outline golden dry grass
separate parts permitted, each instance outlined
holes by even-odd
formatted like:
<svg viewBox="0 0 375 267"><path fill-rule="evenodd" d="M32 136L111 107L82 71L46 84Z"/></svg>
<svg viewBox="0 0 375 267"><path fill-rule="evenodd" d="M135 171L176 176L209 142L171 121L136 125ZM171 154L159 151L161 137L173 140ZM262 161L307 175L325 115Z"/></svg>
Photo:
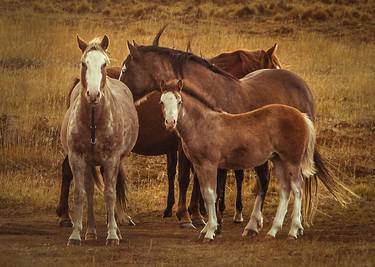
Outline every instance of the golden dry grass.
<svg viewBox="0 0 375 267"><path fill-rule="evenodd" d="M318 141L325 155L336 167L335 173L348 183L362 197L363 205L374 205L375 151L375 67L373 63L375 56L373 6L370 1L358 1L354 6L347 0L335 5L330 1L315 1L311 3L295 1L270 1L264 4L260 1L249 3L245 1L196 1L193 5L183 1L172 4L167 1L158 1L151 5L141 0L124 7L121 1L1 1L2 13L0 17L0 93L0 204L5 207L0 213L2 217L12 209L13 205L25 205L24 211L39 209L49 212L49 221L58 197L60 164L63 157L59 139L60 122L65 111L65 100L72 78L78 75L80 54L75 38L76 33L86 39L106 34L110 37L110 51L113 65L120 65L127 54L126 40L135 40L139 43L150 43L161 25L166 22L171 22L161 40L161 45L185 49L188 39L192 39L192 50L209 57L225 51L241 48L253 49L271 47L275 42L279 43L278 55L286 68L301 75L313 89L317 106ZM159 214L165 205L166 187L165 157L145 157L133 155L128 160L128 174L131 184L131 211L133 215L155 211ZM274 209L277 202L276 194L277 182L273 181L267 203L269 220L273 217ZM252 201L249 188L253 182L246 180L244 198L246 217ZM329 214L339 212L332 209L331 199L323 197L321 211ZM234 196L233 183L229 184L228 191L228 207L233 203ZM103 213L102 197L98 197L99 211ZM356 37L353 26L362 28ZM335 244L330 244L328 251L334 252ZM42 213L37 213L33 218L42 219ZM332 264L343 261L328 261ZM314 264L315 258L307 262ZM372 220L363 219L366 224ZM343 19L348 20L346 27Z"/></svg>

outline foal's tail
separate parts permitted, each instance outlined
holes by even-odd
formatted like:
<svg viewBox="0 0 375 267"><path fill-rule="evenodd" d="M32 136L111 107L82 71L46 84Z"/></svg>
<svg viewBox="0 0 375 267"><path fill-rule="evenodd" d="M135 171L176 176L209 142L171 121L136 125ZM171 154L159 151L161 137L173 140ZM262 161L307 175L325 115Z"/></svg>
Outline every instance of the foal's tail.
<svg viewBox="0 0 375 267"><path fill-rule="evenodd" d="M318 199L318 185L317 178L321 181L325 187L340 204L345 207L352 199L352 197L358 197L357 195L334 177L330 170L326 167L325 162L315 145L316 143L316 135L313 123L308 117L308 116L304 114L309 131L308 145L302 161L302 175L304 179L304 203L303 208L304 212L304 221L307 226L312 225L312 222L317 209Z"/></svg>

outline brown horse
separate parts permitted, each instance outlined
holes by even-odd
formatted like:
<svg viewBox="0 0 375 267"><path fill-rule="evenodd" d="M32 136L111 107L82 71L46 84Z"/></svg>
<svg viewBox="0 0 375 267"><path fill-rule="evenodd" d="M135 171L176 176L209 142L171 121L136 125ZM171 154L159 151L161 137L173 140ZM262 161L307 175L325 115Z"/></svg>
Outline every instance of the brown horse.
<svg viewBox="0 0 375 267"><path fill-rule="evenodd" d="M228 112L235 114L250 111L268 104L278 103L294 107L307 114L312 120L315 116L313 97L307 84L298 76L286 70L276 69L258 70L239 80L203 59L190 53L163 47L133 45L128 43L130 53L123 63L123 70L120 79L131 88L134 95L138 98L145 96L159 87L160 80L170 80L182 78L189 80L195 93L210 101L214 105ZM317 175L332 191L340 203L344 204L347 190L336 183L323 167L321 157L315 148L314 158L318 168ZM181 219L189 220L185 200L187 185L181 193L178 212ZM268 176L263 172L269 168L264 166L256 168L259 180L268 182ZM265 194L265 190L261 188L258 193L258 198L262 200L260 205L256 205L257 213L261 212ZM255 233L260 229L254 229Z"/></svg>
<svg viewBox="0 0 375 267"><path fill-rule="evenodd" d="M61 141L65 152L68 156L75 183L74 202L73 231L69 238L68 245L80 245L81 241L83 202L86 194L88 203L87 214L87 226L86 239L97 239L93 206L94 178L93 173L97 165L103 169L104 187L104 195L106 207L108 224L107 245L118 245L121 237L115 218L115 209L116 199L118 205L123 207L126 202L126 187L123 187L124 194L122 200L116 196L116 189L119 185L118 176L122 176L123 160L129 155L135 144L138 134L138 119L131 92L126 85L115 79L107 78L105 69L109 61L106 51L110 41L106 35L102 40L96 39L87 44L77 36L78 44L82 52L81 63L81 80L72 91L70 99L70 106L65 115L61 129Z"/></svg>
<svg viewBox="0 0 375 267"><path fill-rule="evenodd" d="M316 137L313 124L306 114L303 114L293 107L277 104L268 105L250 112L234 115L217 110L214 106L205 99L198 96L195 90L183 89L182 80L173 80L166 84L162 80L160 89L162 93L160 101L164 115L166 128L175 131L180 138L185 153L191 162L198 177L201 190L208 213L208 222L201 232L205 239L213 240L217 229L216 204L217 168L233 169L252 168L260 165L269 160L273 162L276 174L280 182L280 201L272 227L268 234L274 237L281 228L286 214L289 199L290 191L294 193L294 205L291 228L288 235L295 238L303 234L301 207L302 207L302 190L303 180L307 180L316 173L313 157ZM244 237L255 228L251 219L243 232ZM257 224L262 225L263 221L261 214L252 214ZM311 183L307 183L306 192L307 196L311 195ZM308 197L311 207L313 198ZM193 82L190 86L199 86Z"/></svg>
<svg viewBox="0 0 375 267"><path fill-rule="evenodd" d="M177 155L177 139L173 134L165 130L162 124L163 120L159 105L159 101L160 95L158 91L148 96L147 100L141 103L136 107L139 119L139 133L137 142L132 152L144 155L160 155L167 154L168 176L168 181L169 187L167 201L167 206L164 212L164 217L170 217L172 214L172 209L175 201L174 196L174 181L176 173ZM267 67L274 68L280 68L279 62L275 54L276 50L276 46L265 52L262 50L246 51L246 57L236 57L238 60L238 65L244 66L245 63L250 65L245 69L253 71ZM70 168L67 156L63 161L62 170L62 179L60 199L56 212L62 218L59 225L66 226L70 226L69 210L68 201L69 189L72 178L72 174ZM242 211L242 204L241 197L243 174L243 170L236 170L237 188L237 193L236 210ZM121 67L110 67L106 69L108 77L118 79L121 72ZM195 185L194 190L195 198L192 198L192 211L198 212L197 204L199 197L199 188ZM185 177L189 175L190 164L184 162L180 166L179 174ZM231 53L226 53L228 60L228 64L235 66L233 62L233 56L236 52ZM156 36L153 42L153 46L158 46L160 36L163 30L163 27ZM220 59L221 65L224 66L225 57L220 55L210 59L215 64L216 58ZM179 179L181 187L187 187L186 182L181 182L189 179L184 178ZM261 65L267 62L274 62L274 65ZM221 210L224 211L224 202L221 200ZM72 88L80 81L76 78ZM121 223L127 218L119 218ZM184 159L183 152L179 158ZM248 59L245 61L240 61L244 58ZM264 56L263 60L258 56ZM226 69L230 72L230 66ZM201 217L198 213L197 218ZM222 174L226 174L224 170Z"/></svg>

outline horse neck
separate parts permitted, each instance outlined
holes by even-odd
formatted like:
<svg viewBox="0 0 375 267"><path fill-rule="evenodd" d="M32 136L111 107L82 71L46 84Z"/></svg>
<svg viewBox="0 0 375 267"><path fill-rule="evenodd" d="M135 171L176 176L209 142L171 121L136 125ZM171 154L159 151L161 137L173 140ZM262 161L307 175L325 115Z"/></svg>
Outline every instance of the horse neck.
<svg viewBox="0 0 375 267"><path fill-rule="evenodd" d="M189 86L191 88L198 93L213 105L231 113L238 113L245 109L244 104L247 103L243 100L248 98L246 91L238 80L229 78L214 72L196 63L186 63L184 70L184 80Z"/></svg>
<svg viewBox="0 0 375 267"><path fill-rule="evenodd" d="M95 105L95 123L96 125L100 124L100 123L109 111L109 91L110 91L106 83L103 89L102 88L103 92L102 97L99 103ZM83 123L88 125L89 127L91 120L91 107L92 107L87 101L84 94L86 92L84 92L81 87L81 92L78 97L79 97L78 102L78 109L77 116L79 120Z"/></svg>
<svg viewBox="0 0 375 267"><path fill-rule="evenodd" d="M192 128L200 127L200 123L203 121L207 122L208 121L212 121L213 117L217 116L218 112L212 110L192 97L187 95L183 93L183 102L182 107L179 113L177 123L177 132L185 141L189 140L194 139L196 133L199 135L199 131L191 131Z"/></svg>

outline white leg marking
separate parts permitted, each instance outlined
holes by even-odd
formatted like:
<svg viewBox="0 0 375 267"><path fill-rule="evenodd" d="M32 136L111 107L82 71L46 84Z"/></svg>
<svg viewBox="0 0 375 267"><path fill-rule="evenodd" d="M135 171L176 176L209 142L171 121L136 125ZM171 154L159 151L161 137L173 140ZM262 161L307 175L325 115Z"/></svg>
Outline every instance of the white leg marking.
<svg viewBox="0 0 375 267"><path fill-rule="evenodd" d="M301 220L301 211L302 195L301 182L303 181L297 180L299 181L294 181L291 183L291 187L294 195L294 205L292 217L292 223L291 228L289 232L289 236L296 238L299 236L303 235L303 228Z"/></svg>
<svg viewBox="0 0 375 267"><path fill-rule="evenodd" d="M251 231L255 233L259 233L259 232L263 226L263 218L261 210L262 199L260 195L257 195L254 205L254 207L249 221L245 228L243 233L242 236L246 236L250 233L248 232Z"/></svg>

